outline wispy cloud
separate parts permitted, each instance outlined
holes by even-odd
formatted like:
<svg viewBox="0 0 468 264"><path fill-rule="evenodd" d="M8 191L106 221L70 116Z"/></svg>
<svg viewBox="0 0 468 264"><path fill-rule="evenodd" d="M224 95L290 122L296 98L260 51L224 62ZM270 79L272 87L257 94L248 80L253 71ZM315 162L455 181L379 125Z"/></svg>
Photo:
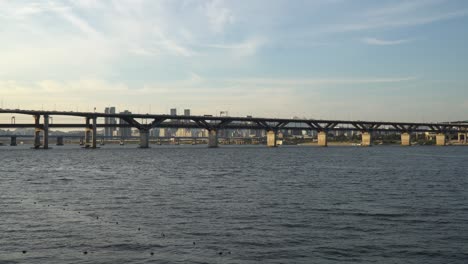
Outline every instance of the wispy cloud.
<svg viewBox="0 0 468 264"><path fill-rule="evenodd" d="M424 25L446 20L447 20L468 16L468 9L464 10L461 10L450 12L425 16L419 16L408 18L407 17L401 18L390 17L374 19L367 19L367 22L350 23L337 25L333 25L322 31L332 33L359 31L376 29L391 28L406 27Z"/></svg>
<svg viewBox="0 0 468 264"><path fill-rule="evenodd" d="M412 41L409 39L390 40L386 40L374 38L363 38L361 41L367 44L372 45L397 45L407 43Z"/></svg>
<svg viewBox="0 0 468 264"><path fill-rule="evenodd" d="M152 110L158 113L164 113L171 107L178 106L186 108L193 107L195 113L207 113L214 114L216 109L228 110L232 113L235 112L245 114L250 113L266 115L278 111L277 106L287 104L291 105L301 98L293 89L285 90L277 87L269 88L254 86L227 86L222 89L197 75L192 73L188 79L174 82L149 83L140 87L132 87L123 83L118 83L95 79L87 79L72 81L61 81L47 80L31 83L22 83L14 81L0 81L0 97L5 99L6 108L14 108L21 107L31 109L40 109L51 110L57 102L60 110L80 110L89 111L94 107L102 109L110 104L117 106L120 110L127 109L137 112L143 108L147 109L149 105L154 104ZM268 96L270 103L262 106L257 104L258 98ZM112 93L112 101L101 100ZM25 99L26 95L36 99L31 102ZM67 105L60 105L60 102L67 102Z"/></svg>
<svg viewBox="0 0 468 264"><path fill-rule="evenodd" d="M154 50L150 50L140 47L136 47L134 48L130 48L129 51L132 54L139 56L155 56L159 54L159 52Z"/></svg>
<svg viewBox="0 0 468 264"><path fill-rule="evenodd" d="M404 77L382 77L360 78L307 78L287 79L273 78L255 78L233 79L227 79L231 82L246 84L259 85L270 85L293 86L316 85L337 85L335 84L344 85L363 84L386 83L393 83L406 82L413 81L418 79L418 77L412 76L408 76Z"/></svg>
<svg viewBox="0 0 468 264"><path fill-rule="evenodd" d="M427 8L436 5L446 2L446 0L422 0L418 1L405 1L398 3L386 6L373 9L366 12L366 15L370 17L377 17L393 15L397 15L404 14Z"/></svg>
<svg viewBox="0 0 468 264"><path fill-rule="evenodd" d="M234 16L229 8L223 5L223 1L219 0L213 0L205 3L203 7L205 14L209 20L210 27L215 33L219 33L223 32L225 26L234 23Z"/></svg>
<svg viewBox="0 0 468 264"><path fill-rule="evenodd" d="M181 44L177 41L160 32L158 34L158 39L151 43L157 47L160 47L174 55L189 57L194 56L196 53L189 48Z"/></svg>
<svg viewBox="0 0 468 264"><path fill-rule="evenodd" d="M4 18L18 20L26 19L33 16L43 13L47 10L46 3L25 3L21 5L13 4L9 3L6 1L0 1L0 18Z"/></svg>
<svg viewBox="0 0 468 264"><path fill-rule="evenodd" d="M419 1L410 1L392 2L392 4L371 9L350 17L353 19L342 24L336 24L326 28L324 32L333 32L337 33L390 28L398 28L425 25L442 21L464 17L468 15L468 9L460 9L456 10L444 8L447 0L423 0Z"/></svg>
<svg viewBox="0 0 468 264"><path fill-rule="evenodd" d="M90 25L87 21L81 18L70 11L69 7L64 6L60 6L51 2L49 2L51 9L61 16L72 25L74 26L81 31L81 32L91 36L98 36L100 35L97 30Z"/></svg>
<svg viewBox="0 0 468 264"><path fill-rule="evenodd" d="M43 5L38 3L34 3L26 5L20 7L13 12L13 17L18 18L25 18L30 16L39 14L45 11L45 9Z"/></svg>
<svg viewBox="0 0 468 264"><path fill-rule="evenodd" d="M416 77L380 77L358 78L299 78L295 79L283 78L205 78L196 73L191 72L186 79L171 81L150 83L137 87L132 87L120 82L111 82L100 79L82 79L66 81L48 80L42 80L34 83L20 82L13 80L0 81L0 87L5 88L0 90L0 96L7 96L12 95L23 96L29 93L35 94L39 94L44 92L62 94L77 93L83 93L83 97L88 97L87 92L95 92L103 95L111 92L116 95L120 95L127 96L133 93L144 94L150 94L163 92L180 93L181 91L188 92L196 88L197 92L204 91L211 92L215 91L221 93L228 91L233 93L235 89L248 90L254 87L261 89L267 93L268 91L262 86L282 86L294 89L305 85L309 86L318 85L347 85L381 83L396 83L413 81L419 79ZM223 84L224 88L220 88L219 84ZM243 88L236 85L244 85ZM231 91L229 87L235 87Z"/></svg>
<svg viewBox="0 0 468 264"><path fill-rule="evenodd" d="M102 8L104 3L103 1L91 0L74 0L72 1L71 1L74 5L79 7L89 9Z"/></svg>
<svg viewBox="0 0 468 264"><path fill-rule="evenodd" d="M220 44L209 44L205 46L208 47L219 49L230 50L234 55L239 56L250 56L255 54L259 48L263 46L266 42L266 38L262 37L253 37L255 38L250 38L238 43Z"/></svg>

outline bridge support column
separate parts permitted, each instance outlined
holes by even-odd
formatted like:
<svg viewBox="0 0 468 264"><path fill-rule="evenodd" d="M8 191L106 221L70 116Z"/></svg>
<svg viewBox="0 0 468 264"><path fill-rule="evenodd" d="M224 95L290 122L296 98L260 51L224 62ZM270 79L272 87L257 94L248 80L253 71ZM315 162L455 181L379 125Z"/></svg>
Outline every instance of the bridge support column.
<svg viewBox="0 0 468 264"><path fill-rule="evenodd" d="M446 134L444 133L438 133L436 136L436 145L439 146L445 146L446 144Z"/></svg>
<svg viewBox="0 0 468 264"><path fill-rule="evenodd" d="M217 130L213 129L214 130L209 130L208 141L208 147L210 148L214 148L218 147L218 135Z"/></svg>
<svg viewBox="0 0 468 264"><path fill-rule="evenodd" d="M36 128L35 130L34 139L34 147L35 149L39 149L41 145L41 140L40 136L41 130L40 128Z"/></svg>
<svg viewBox="0 0 468 264"><path fill-rule="evenodd" d="M270 147L277 147L277 135L276 131L270 130L271 131L267 131L267 146Z"/></svg>
<svg viewBox="0 0 468 264"><path fill-rule="evenodd" d="M90 146L94 149L97 148L97 117L93 117L93 121L91 130L92 132L92 146Z"/></svg>
<svg viewBox="0 0 468 264"><path fill-rule="evenodd" d="M44 134L43 141L43 147L44 149L48 149L49 147L49 115L44 115L44 121L43 130Z"/></svg>
<svg viewBox="0 0 468 264"><path fill-rule="evenodd" d="M327 139L327 132L325 131L321 131L319 132L318 133L317 139L318 141L318 145L323 147L327 147L328 144Z"/></svg>
<svg viewBox="0 0 468 264"><path fill-rule="evenodd" d="M405 132L401 134L401 145L404 146L411 146L411 137L410 133L406 132Z"/></svg>
<svg viewBox="0 0 468 264"><path fill-rule="evenodd" d="M146 129L141 129L139 130L140 138L140 143L139 147L142 148L149 148L149 131Z"/></svg>
<svg viewBox="0 0 468 264"><path fill-rule="evenodd" d="M468 135L467 133L463 133L459 132L458 135L458 142L462 144L466 144L467 142L467 135Z"/></svg>
<svg viewBox="0 0 468 264"><path fill-rule="evenodd" d="M86 117L86 123L84 139L84 146L85 148L89 148L91 144L91 131L92 129L90 127L90 118L88 117Z"/></svg>
<svg viewBox="0 0 468 264"><path fill-rule="evenodd" d="M56 145L59 146L63 146L64 144L64 140L63 136L58 136L57 138Z"/></svg>
<svg viewBox="0 0 468 264"><path fill-rule="evenodd" d="M361 146L371 146L372 144L372 137L370 133L368 132L362 132L362 141Z"/></svg>
<svg viewBox="0 0 468 264"><path fill-rule="evenodd" d="M40 115L35 115L34 117L35 121L35 125L34 140L34 149L39 149L41 145L40 136L41 130L42 130L40 126Z"/></svg>
<svg viewBox="0 0 468 264"><path fill-rule="evenodd" d="M16 136L13 136L11 137L10 146L17 146L17 137Z"/></svg>

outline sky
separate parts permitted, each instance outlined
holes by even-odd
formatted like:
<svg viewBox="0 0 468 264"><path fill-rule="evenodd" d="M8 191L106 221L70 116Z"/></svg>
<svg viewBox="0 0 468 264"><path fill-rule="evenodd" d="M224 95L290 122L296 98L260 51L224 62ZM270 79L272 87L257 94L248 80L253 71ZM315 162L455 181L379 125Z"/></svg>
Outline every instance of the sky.
<svg viewBox="0 0 468 264"><path fill-rule="evenodd" d="M394 121L447 121L468 120L468 0L379 1L369 0L164 0L74 0L52 1L0 0L0 107L9 108L84 111L103 111L105 106L116 106L118 111L129 110L135 113L168 113L170 108L191 109L193 114L216 114L227 110L231 116L285 117Z"/></svg>

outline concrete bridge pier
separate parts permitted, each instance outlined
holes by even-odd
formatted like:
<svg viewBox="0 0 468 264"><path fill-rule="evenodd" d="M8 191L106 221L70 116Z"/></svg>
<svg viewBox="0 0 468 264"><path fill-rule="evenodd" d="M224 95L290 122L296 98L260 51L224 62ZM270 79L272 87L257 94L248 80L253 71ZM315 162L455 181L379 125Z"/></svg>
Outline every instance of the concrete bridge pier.
<svg viewBox="0 0 468 264"><path fill-rule="evenodd" d="M140 138L140 142L139 147L142 148L149 148L149 130L147 129L141 129L139 130Z"/></svg>
<svg viewBox="0 0 468 264"><path fill-rule="evenodd" d="M39 149L41 145L40 134L42 130L40 124L40 115L35 115L34 117L35 123L34 140L34 149Z"/></svg>
<svg viewBox="0 0 468 264"><path fill-rule="evenodd" d="M411 146L411 137L410 133L406 132L405 132L401 134L401 145L404 146Z"/></svg>
<svg viewBox="0 0 468 264"><path fill-rule="evenodd" d="M92 146L90 146L94 149L97 148L97 117L93 117L92 122L93 120L92 125L91 131L92 133Z"/></svg>
<svg viewBox="0 0 468 264"><path fill-rule="evenodd" d="M361 146L371 146L372 144L372 137L370 133L368 132L362 132L362 141Z"/></svg>
<svg viewBox="0 0 468 264"><path fill-rule="evenodd" d="M466 144L467 142L467 136L468 134L466 133L460 133L459 131L458 136L458 142L462 144Z"/></svg>
<svg viewBox="0 0 468 264"><path fill-rule="evenodd" d="M85 130L84 147L87 148L91 148L95 149L97 146L97 131L96 133L97 127L97 117L86 117L86 126ZM92 123L91 125L91 121L92 119Z"/></svg>
<svg viewBox="0 0 468 264"><path fill-rule="evenodd" d="M43 147L44 149L48 149L49 147L49 115L44 115L44 121L43 130L44 134L43 139Z"/></svg>
<svg viewBox="0 0 468 264"><path fill-rule="evenodd" d="M63 146L64 144L64 140L63 136L58 136L57 138L56 145L59 146Z"/></svg>
<svg viewBox="0 0 468 264"><path fill-rule="evenodd" d="M90 123L90 119L91 118L87 117L84 119L86 120L86 124L84 138L84 146L85 148L89 148L91 143L91 132Z"/></svg>
<svg viewBox="0 0 468 264"><path fill-rule="evenodd" d="M10 146L17 146L17 137L16 136L13 136L11 137Z"/></svg>
<svg viewBox="0 0 468 264"><path fill-rule="evenodd" d="M86 148L89 148L91 145L91 133L92 133L90 128L89 127L85 128L85 130L84 143L83 141L85 149Z"/></svg>
<svg viewBox="0 0 468 264"><path fill-rule="evenodd" d="M444 133L438 133L436 136L436 145L439 146L445 146L446 144L446 134Z"/></svg>
<svg viewBox="0 0 468 264"><path fill-rule="evenodd" d="M218 131L215 129L211 129L213 130L209 130L208 141L208 147L210 148L214 148L218 147Z"/></svg>
<svg viewBox="0 0 468 264"><path fill-rule="evenodd" d="M328 144L327 139L327 132L325 131L321 131L317 133L319 134L317 136L318 144L318 145L323 147L327 147Z"/></svg>
<svg viewBox="0 0 468 264"><path fill-rule="evenodd" d="M41 145L41 141L40 136L41 130L40 128L36 128L34 134L34 147L35 149L39 149Z"/></svg>
<svg viewBox="0 0 468 264"><path fill-rule="evenodd" d="M276 131L272 130L268 130L270 131L267 131L267 146L270 147L277 147L277 135Z"/></svg>

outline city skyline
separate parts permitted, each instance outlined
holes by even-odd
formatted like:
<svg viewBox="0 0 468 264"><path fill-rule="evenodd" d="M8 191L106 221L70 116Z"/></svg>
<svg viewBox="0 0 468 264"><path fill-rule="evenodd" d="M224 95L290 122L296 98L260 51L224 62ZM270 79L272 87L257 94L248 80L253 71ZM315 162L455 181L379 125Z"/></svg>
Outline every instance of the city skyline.
<svg viewBox="0 0 468 264"><path fill-rule="evenodd" d="M465 1L428 0L424 1L364 1L356 2L336 0L305 1L102 1L81 0L60 2L0 1L1 58L0 67L0 98L4 108L93 111L111 105L137 113L167 113L169 108L192 109L193 115L214 114L227 110L233 116L303 117L321 119L396 120L401 121L451 121L467 119L468 101L467 78L464 72L468 65L467 41L468 5Z"/></svg>

